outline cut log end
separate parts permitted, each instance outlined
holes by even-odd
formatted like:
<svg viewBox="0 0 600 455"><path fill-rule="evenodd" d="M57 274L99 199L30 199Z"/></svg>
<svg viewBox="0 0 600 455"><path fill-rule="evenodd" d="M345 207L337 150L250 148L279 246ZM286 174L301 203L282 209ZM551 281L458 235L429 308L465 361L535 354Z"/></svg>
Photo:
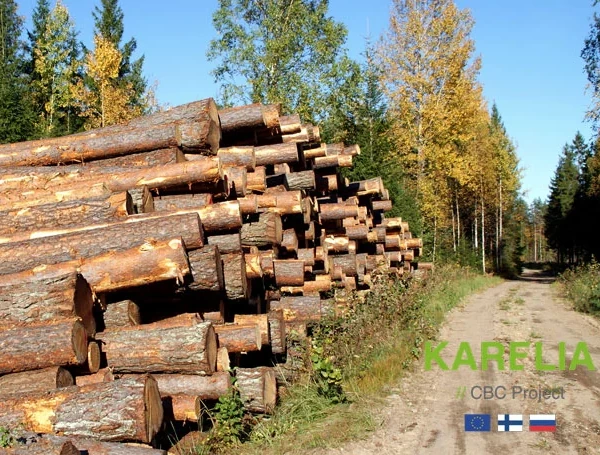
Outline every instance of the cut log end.
<svg viewBox="0 0 600 455"><path fill-rule="evenodd" d="M148 376L144 389L145 411L145 421L147 441L151 441L161 428L163 419L163 406L157 382L152 376Z"/></svg>
<svg viewBox="0 0 600 455"><path fill-rule="evenodd" d="M87 361L88 355L88 334L84 325L81 320L77 320L73 323L72 338L72 344L73 350L78 364L82 364Z"/></svg>

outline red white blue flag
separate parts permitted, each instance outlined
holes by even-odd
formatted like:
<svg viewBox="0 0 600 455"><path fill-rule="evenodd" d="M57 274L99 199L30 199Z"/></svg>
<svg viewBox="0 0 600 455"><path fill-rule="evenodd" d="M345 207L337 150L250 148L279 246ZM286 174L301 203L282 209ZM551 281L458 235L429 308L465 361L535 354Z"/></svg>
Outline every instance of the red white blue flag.
<svg viewBox="0 0 600 455"><path fill-rule="evenodd" d="M530 415L529 429L533 432L556 432L556 417L554 413L550 415Z"/></svg>

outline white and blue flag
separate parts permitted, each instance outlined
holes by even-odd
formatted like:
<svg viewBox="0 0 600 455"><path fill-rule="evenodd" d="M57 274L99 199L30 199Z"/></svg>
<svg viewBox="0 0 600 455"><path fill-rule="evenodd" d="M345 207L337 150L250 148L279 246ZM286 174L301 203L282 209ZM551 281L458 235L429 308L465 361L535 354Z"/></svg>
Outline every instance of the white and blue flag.
<svg viewBox="0 0 600 455"><path fill-rule="evenodd" d="M523 415L511 414L498 414L498 432L518 432L523 431Z"/></svg>

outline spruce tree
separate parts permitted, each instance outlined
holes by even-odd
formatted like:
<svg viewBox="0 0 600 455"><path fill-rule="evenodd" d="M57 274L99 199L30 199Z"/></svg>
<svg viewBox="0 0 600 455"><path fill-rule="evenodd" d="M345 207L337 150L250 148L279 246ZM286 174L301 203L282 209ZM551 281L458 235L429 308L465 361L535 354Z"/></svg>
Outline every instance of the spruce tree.
<svg viewBox="0 0 600 455"><path fill-rule="evenodd" d="M145 111L148 107L146 101L147 85L147 81L143 76L143 70L144 56L132 61L132 57L137 48L137 43L134 37L122 45L124 30L124 14L120 6L118 0L101 0L101 7L96 6L93 15L95 22L95 35L100 35L104 38L109 41L120 51L122 58L119 70L119 79L122 83L123 87L128 86L133 88L133 94L130 100L130 105L134 108L140 108Z"/></svg>
<svg viewBox="0 0 600 455"><path fill-rule="evenodd" d="M33 120L30 101L27 91L26 61L24 57L25 47L21 39L22 31L22 19L17 13L17 3L13 0L0 0L0 143L5 143L25 140L31 137Z"/></svg>

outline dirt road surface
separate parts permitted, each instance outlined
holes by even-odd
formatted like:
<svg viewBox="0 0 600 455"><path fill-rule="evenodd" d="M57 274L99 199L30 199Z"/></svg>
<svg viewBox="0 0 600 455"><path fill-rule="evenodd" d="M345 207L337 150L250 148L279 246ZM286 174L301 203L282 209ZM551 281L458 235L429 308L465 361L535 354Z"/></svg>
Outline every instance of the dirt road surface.
<svg viewBox="0 0 600 455"><path fill-rule="evenodd" d="M574 371L536 371L534 359L535 350L532 346L527 359L522 360L524 371L499 371L495 367L487 371L474 371L464 366L456 371L441 371L435 364L431 371L425 371L423 361L399 383L387 400L387 405L375 416L382 425L365 440L356 441L324 453L331 454L384 455L395 454L600 454L600 373L580 366ZM558 364L558 342L566 342L567 369L578 342L586 342L595 367L600 369L600 325L597 319L573 311L557 294L549 279L528 270L520 281L508 281L473 296L450 312L438 338L449 342L441 357L451 366L460 342L469 342L479 367L481 341L499 341L504 344L508 370L508 341L542 341L544 362ZM535 400L512 397L512 386L530 389L543 389L564 388L564 399ZM470 413L491 414L492 431L488 433L464 432L464 415ZM556 414L556 433L537 433L529 431L529 414ZM508 392L505 399L475 400L471 395L471 388L484 385L504 386ZM497 414L523 414L523 432L498 432Z"/></svg>

